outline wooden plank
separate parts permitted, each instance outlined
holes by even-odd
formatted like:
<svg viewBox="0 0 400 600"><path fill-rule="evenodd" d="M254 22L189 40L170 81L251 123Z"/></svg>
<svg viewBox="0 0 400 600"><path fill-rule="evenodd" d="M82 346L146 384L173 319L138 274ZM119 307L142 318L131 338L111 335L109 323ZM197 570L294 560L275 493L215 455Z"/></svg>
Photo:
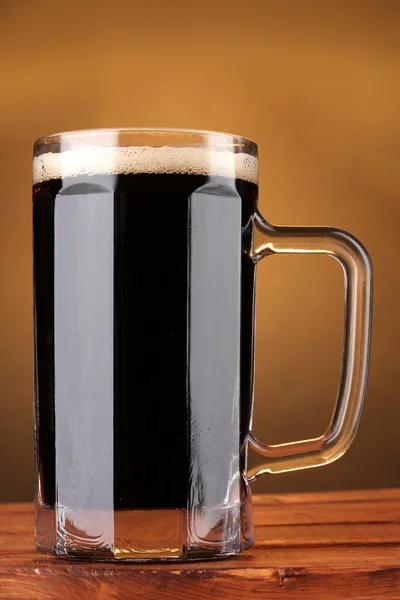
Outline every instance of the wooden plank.
<svg viewBox="0 0 400 600"><path fill-rule="evenodd" d="M290 504L323 503L332 504L336 502L380 501L400 501L400 488L391 488L389 489L363 490L356 490L313 492L290 493L280 494L271 494L253 495L253 505Z"/></svg>
<svg viewBox="0 0 400 600"><path fill-rule="evenodd" d="M33 504L25 502L23 503L0 503L0 517L7 514L26 513L33 513L34 509L33 508Z"/></svg>
<svg viewBox="0 0 400 600"><path fill-rule="evenodd" d="M287 503L281 504L264 504L254 503L254 522L259 526L275 524L290 525L321 523L350 523L354 522L373 523L387 523L400 521L400 499L399 502L372 501L360 502L332 502L328 510L325 503L308 503L299 505ZM33 510L31 505L19 505L15 513L9 510L3 511L0 504L0 533L5 528L18 526L23 522L33 524Z"/></svg>
<svg viewBox="0 0 400 600"><path fill-rule="evenodd" d="M345 597L375 600L379 598L398 600L400 587L400 568L385 567L370 569L362 568L357 571L349 567L336 568L329 565L317 568L307 567L266 566L244 568L239 565L227 571L203 563L202 568L188 569L177 565L173 568L137 567L122 565L118 568L111 566L86 566L83 570L80 565L57 565L64 562L55 560L57 568L42 568L39 562L34 571L21 568L7 575L0 570L0 598L6 600L48 600L56 598L85 600L113 598L120 600L128 599L151 600L161 597L166 600L193 600L224 599L240 600L250 598L275 598L341 600Z"/></svg>
<svg viewBox="0 0 400 600"><path fill-rule="evenodd" d="M345 597L370 599L387 598L391 600L400 598L400 548L366 546L362 548L345 548L338 550L331 548L312 549L306 552L298 549L256 549L237 558L222 561L155 565L131 565L81 562L48 557L33 553L4 555L0 561L0 599L43 600L54 598L79 598L83 600L97 598L152 600L156 598L191 600L229 598L238 599L254 597L267 598L319 598L337 600Z"/></svg>
<svg viewBox="0 0 400 600"><path fill-rule="evenodd" d="M389 545L400 544L400 523L368 524L355 523L351 524L328 524L302 525L294 527L290 525L257 527L255 533L255 545L269 548L282 547L357 545L370 545L374 544ZM18 543L17 551L33 551L33 527L17 527L12 531L3 531L0 535L0 559L3 554L16 549L16 543Z"/></svg>
<svg viewBox="0 0 400 600"><path fill-rule="evenodd" d="M292 526L293 525L256 527L257 544L270 547L280 546L285 547L301 546L348 545L362 544L366 545L379 544L400 544L400 523L367 524L361 523L351 524L324 524Z"/></svg>
<svg viewBox="0 0 400 600"><path fill-rule="evenodd" d="M400 500L396 502L375 501L345 502L334 502L327 507L326 503L287 504L275 505L264 505L256 504L253 509L254 515L254 521L258 527L266 525L293 525L323 523L385 523L400 522Z"/></svg>
<svg viewBox="0 0 400 600"><path fill-rule="evenodd" d="M273 600L281 598L331 600L347 598L400 600L400 494L397 489L367 492L280 495L263 498L255 497L255 548L237 557L218 561L165 564L158 565L99 563L60 559L36 553L33 546L33 512L30 504L0 505L0 600L49 600L54 598L107 599L155 600L161 597L166 600L218 600L259 598Z"/></svg>
<svg viewBox="0 0 400 600"><path fill-rule="evenodd" d="M372 501L400 501L400 488L381 489L367 490L355 490L333 491L274 494L253 494L253 504L256 506L260 505L281 504L304 504L310 502L314 504L321 503L349 502ZM24 512L33 513L33 507L32 503L0 503L0 517L4 514L11 513Z"/></svg>
<svg viewBox="0 0 400 600"><path fill-rule="evenodd" d="M135 564L80 561L69 559L63 559L37 553L32 549L25 551L2 551L0 555L0 574L9 575L15 572L34 573L50 572L61 573L66 570L80 577L88 577L93 569L98 573L108 573L110 569L114 572L127 569L133 572L145 570L150 574L156 571L186 571L205 571L211 573L215 571L230 571L238 568L245 569L282 568L326 568L351 569L358 570L367 569L400 568L400 545L371 544L358 546L345 547L315 547L306 549L295 547L271 547L259 545L237 557L224 559L216 561L200 561L176 563L151 564L145 565L137 563Z"/></svg>

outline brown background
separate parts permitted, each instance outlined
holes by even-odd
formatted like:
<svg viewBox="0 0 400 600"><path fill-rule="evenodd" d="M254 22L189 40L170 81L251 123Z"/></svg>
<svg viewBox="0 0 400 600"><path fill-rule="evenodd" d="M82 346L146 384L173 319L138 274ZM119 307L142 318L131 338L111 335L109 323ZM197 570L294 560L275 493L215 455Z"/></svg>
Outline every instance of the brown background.
<svg viewBox="0 0 400 600"><path fill-rule="evenodd" d="M30 1L0 0L0 282L0 500L32 499L32 314L30 177L32 141L43 134L70 129L117 126L156 126L202 128L236 132L257 140L260 148L260 206L267 219L277 224L334 225L351 231L365 243L374 261L376 286L371 373L365 411L356 442L344 459L326 468L264 478L254 486L256 491L391 486L400 484L400 367L398 349L400 338L399 299L400 136L400 2L390 1L341 2L200 0L195 2L159 1ZM323 257L273 257L260 263L258 279L257 369L255 421L257 434L270 443L321 434L328 421L338 382L342 327L342 275L338 263Z"/></svg>

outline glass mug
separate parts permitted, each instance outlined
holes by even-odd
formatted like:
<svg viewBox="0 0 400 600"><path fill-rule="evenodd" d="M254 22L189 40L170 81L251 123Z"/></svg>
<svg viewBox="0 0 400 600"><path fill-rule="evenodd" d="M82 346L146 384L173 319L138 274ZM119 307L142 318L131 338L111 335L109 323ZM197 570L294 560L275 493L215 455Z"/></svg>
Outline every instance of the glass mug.
<svg viewBox="0 0 400 600"><path fill-rule="evenodd" d="M34 147L33 180L36 495L35 524L37 549L63 556L109 560L186 560L234 555L253 545L252 507L249 483L259 475L329 464L347 450L357 429L366 388L370 342L372 273L370 260L362 245L348 233L332 228L276 227L267 223L257 210L257 144L236 135L186 130L122 129L68 132L39 139ZM337 402L327 431L318 438L271 446L255 439L251 431L253 396L255 302L255 269L258 261L269 254L317 253L332 256L341 263L345 276L345 324L342 372ZM263 465L247 472L248 445L265 458Z"/></svg>

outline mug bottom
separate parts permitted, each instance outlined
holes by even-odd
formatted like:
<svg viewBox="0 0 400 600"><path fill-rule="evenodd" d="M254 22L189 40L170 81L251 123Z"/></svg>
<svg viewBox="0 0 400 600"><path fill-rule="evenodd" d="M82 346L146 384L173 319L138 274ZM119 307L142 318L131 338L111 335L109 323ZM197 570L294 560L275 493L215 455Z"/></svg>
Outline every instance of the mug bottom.
<svg viewBox="0 0 400 600"><path fill-rule="evenodd" d="M37 550L62 557L107 561L145 562L150 561L182 561L224 557L237 554L253 545L253 530L251 497L250 492L242 501L230 506L189 509L103 510L73 509L58 505L54 508L44 505L39 500L36 504L35 527Z"/></svg>

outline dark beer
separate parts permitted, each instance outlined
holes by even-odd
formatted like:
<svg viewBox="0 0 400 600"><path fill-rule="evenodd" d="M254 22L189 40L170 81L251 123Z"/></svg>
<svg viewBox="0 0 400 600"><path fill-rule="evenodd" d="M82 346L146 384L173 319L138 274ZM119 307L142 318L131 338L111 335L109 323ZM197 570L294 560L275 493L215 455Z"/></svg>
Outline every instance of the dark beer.
<svg viewBox="0 0 400 600"><path fill-rule="evenodd" d="M161 508L184 508L195 501L196 505L220 505L245 467L245 439L248 433L252 399L254 267L251 257L252 223L257 194L257 183L247 176L245 168L220 173L196 168L195 153L181 154L179 168L157 167L157 162L145 157L146 168L88 170L77 173L50 171L36 178L33 195L35 301L36 449L41 500L48 508L59 502L79 508L103 508L103 501L95 490L108 479L114 509Z"/></svg>

